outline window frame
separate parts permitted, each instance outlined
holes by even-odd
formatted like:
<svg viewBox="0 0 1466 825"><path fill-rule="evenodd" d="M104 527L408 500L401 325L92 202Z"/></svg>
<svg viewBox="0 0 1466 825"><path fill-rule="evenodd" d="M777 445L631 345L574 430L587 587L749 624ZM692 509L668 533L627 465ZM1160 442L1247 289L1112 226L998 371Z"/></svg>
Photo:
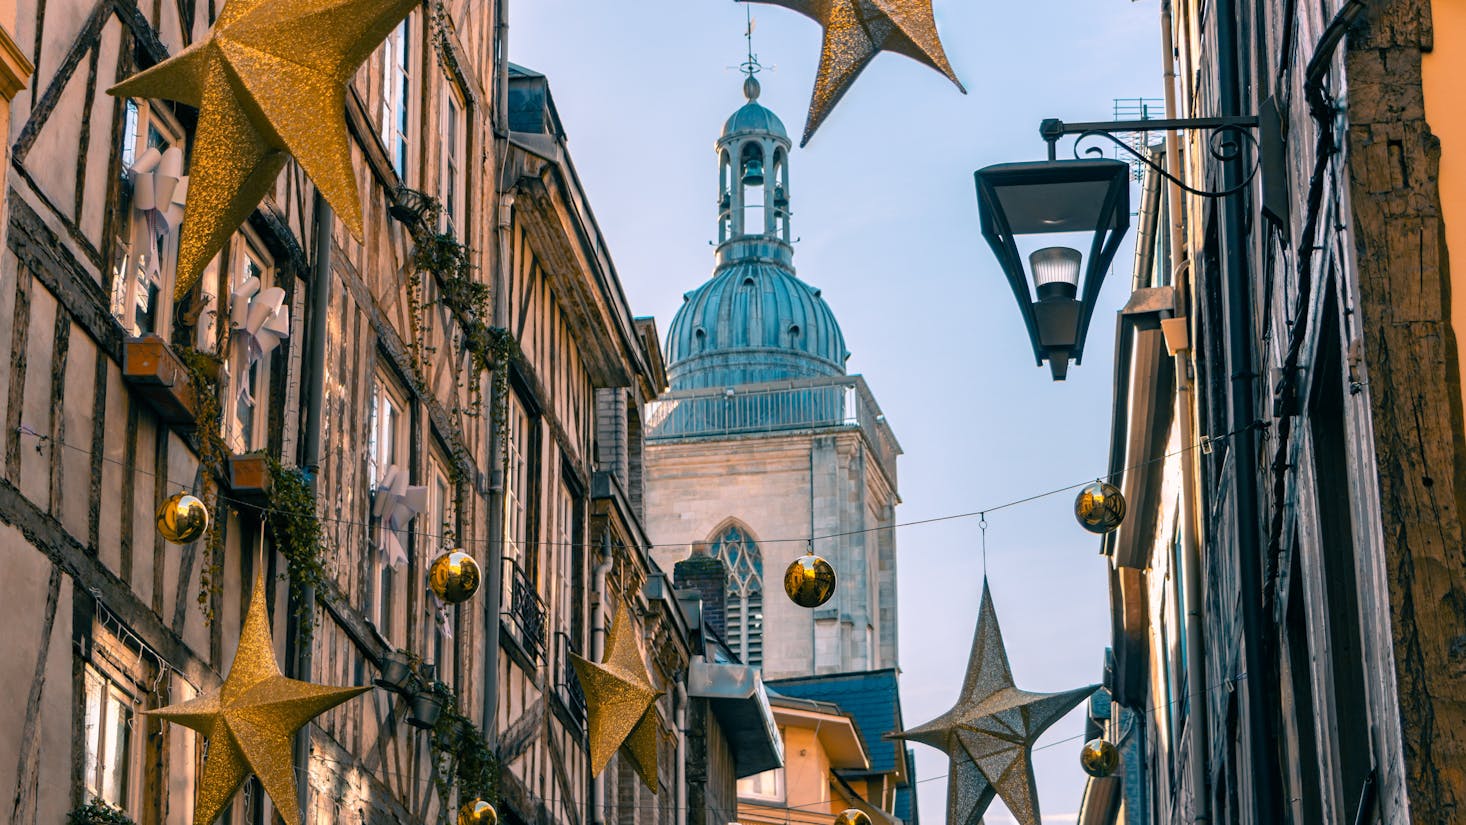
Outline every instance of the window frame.
<svg viewBox="0 0 1466 825"><path fill-rule="evenodd" d="M134 205L134 196L129 188L124 204L124 229L118 239L118 248L112 265L109 304L109 312L131 338L152 333L170 341L173 322L173 293L180 231L171 231L161 238L157 280L152 279L145 269L139 273L139 257L148 246L148 222ZM128 169L142 152L154 145L152 138L155 132L162 141L156 145L162 151L174 147L188 151L187 133L164 107L157 106L148 98L126 98L123 103L123 146L119 156L119 176L128 177ZM148 329L138 322L139 288L144 281L156 289L145 312L152 314Z"/></svg>
<svg viewBox="0 0 1466 825"><path fill-rule="evenodd" d="M414 23L417 16L415 11L406 16L387 36L379 50L382 56L380 63L381 91L379 104L378 134L386 151L388 161L402 182L408 182L412 169L413 127L415 120L414 67L419 58L413 45L417 27Z"/></svg>
<svg viewBox="0 0 1466 825"><path fill-rule="evenodd" d="M239 455L266 448L268 438L271 380L276 355L281 351L277 348L250 369L247 376L230 376L229 398L223 409L222 434L226 444ZM237 271L242 261L248 261L257 267L262 290L274 286L276 271L273 259L258 236L246 226L233 236L226 249L227 257L221 270L227 273L224 288L229 295L243 281L242 272ZM250 404L248 428L242 426L240 412L244 402L234 381L251 381L250 396L255 400ZM289 313L288 303L284 310Z"/></svg>
<svg viewBox="0 0 1466 825"><path fill-rule="evenodd" d="M442 203L442 230L454 235L461 242L468 242L467 229L469 225L467 160L468 154L468 133L467 125L470 121L470 109L467 97L456 81L445 77L441 111L440 136L439 192Z"/></svg>
<svg viewBox="0 0 1466 825"><path fill-rule="evenodd" d="M379 369L374 378L368 422L367 474L370 486L370 500L374 503L377 490L389 467L395 464L403 471L411 473L412 438L411 409L407 393L394 378ZM394 593L399 584L396 571L387 560L378 540L379 526L373 520L373 529L369 531L372 576L368 589L369 598L364 613L383 637L395 643L402 641L393 635L395 607ZM384 398L396 409L395 426L390 430L391 440L383 454L384 431L380 412ZM410 559L413 530L406 534Z"/></svg>

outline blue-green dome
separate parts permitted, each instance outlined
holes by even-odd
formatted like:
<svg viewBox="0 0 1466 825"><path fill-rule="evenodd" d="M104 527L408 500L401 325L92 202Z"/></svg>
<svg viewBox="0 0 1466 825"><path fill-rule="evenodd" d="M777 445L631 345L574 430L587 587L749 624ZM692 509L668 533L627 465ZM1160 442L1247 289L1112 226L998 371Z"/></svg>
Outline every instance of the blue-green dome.
<svg viewBox="0 0 1466 825"><path fill-rule="evenodd" d="M769 133L788 141L788 134L781 120L771 111L755 101L751 100L729 117L723 129L722 137L727 138L736 134L747 132L756 132Z"/></svg>
<svg viewBox="0 0 1466 825"><path fill-rule="evenodd" d="M753 250L742 249L719 267L711 279L693 292L687 293L669 328L667 345L669 381L673 390L724 387L818 376L843 375L848 354L838 322L818 290L798 279L781 258L787 259L787 246L764 240L760 245L769 245L765 255L751 254Z"/></svg>

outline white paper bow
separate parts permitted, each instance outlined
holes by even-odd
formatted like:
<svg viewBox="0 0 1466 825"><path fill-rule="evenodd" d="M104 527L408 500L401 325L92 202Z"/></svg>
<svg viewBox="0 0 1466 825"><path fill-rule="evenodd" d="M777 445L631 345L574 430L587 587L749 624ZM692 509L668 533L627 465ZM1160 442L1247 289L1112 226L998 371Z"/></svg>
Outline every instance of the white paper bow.
<svg viewBox="0 0 1466 825"><path fill-rule="evenodd" d="M144 215L148 223L148 272L155 277L161 270L158 236L177 230L182 221L189 182L188 176L182 174L184 157L181 149L175 146L161 152L155 147L149 147L136 159L129 169L133 179L133 206Z"/></svg>
<svg viewBox="0 0 1466 825"><path fill-rule="evenodd" d="M408 485L408 473L396 465L390 465L378 485L373 506L373 517L379 521L382 536L379 546L392 567L399 567L407 562L406 551L401 542L400 532L406 530L412 519L427 509L427 486Z"/></svg>
<svg viewBox="0 0 1466 825"><path fill-rule="evenodd" d="M285 291L278 287L263 289L259 278L251 275L231 292L229 308L232 340L230 355L230 375L236 386L236 397L246 399L251 405L255 402L249 391L248 372L254 365L270 354L289 333L289 317L284 305Z"/></svg>

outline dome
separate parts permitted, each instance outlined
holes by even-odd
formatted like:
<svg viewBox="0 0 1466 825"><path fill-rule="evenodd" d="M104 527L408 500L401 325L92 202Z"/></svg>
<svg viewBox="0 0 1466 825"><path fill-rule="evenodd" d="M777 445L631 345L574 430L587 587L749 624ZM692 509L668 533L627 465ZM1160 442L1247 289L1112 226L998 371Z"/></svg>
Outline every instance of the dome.
<svg viewBox="0 0 1466 825"><path fill-rule="evenodd" d="M710 280L686 296L671 324L668 335L668 374L673 390L722 387L817 376L843 375L848 354L838 322L818 290L799 280L782 264L764 257L741 256L721 266Z"/></svg>
<svg viewBox="0 0 1466 825"><path fill-rule="evenodd" d="M722 132L722 137L726 138L738 133L751 132L770 133L787 140L788 136L784 126L779 118L773 112L754 101L750 101L736 111L727 121Z"/></svg>

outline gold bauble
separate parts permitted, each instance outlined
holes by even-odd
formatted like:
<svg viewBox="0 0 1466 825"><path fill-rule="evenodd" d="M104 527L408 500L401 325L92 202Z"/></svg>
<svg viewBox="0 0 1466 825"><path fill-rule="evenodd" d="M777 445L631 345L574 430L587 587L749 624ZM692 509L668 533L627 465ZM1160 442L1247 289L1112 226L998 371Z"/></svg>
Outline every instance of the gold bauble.
<svg viewBox="0 0 1466 825"><path fill-rule="evenodd" d="M159 534L167 541L177 544L188 544L200 538L209 526L209 514L203 501L190 494L179 492L166 499L156 512L156 524Z"/></svg>
<svg viewBox="0 0 1466 825"><path fill-rule="evenodd" d="M1081 766L1088 775L1098 778L1110 777L1119 769L1121 761L1121 755L1117 747L1113 743L1102 738L1096 738L1085 743L1081 750L1080 757Z"/></svg>
<svg viewBox="0 0 1466 825"><path fill-rule="evenodd" d="M834 569L827 561L811 552L797 559L787 568L784 580L786 594L796 604L805 608L814 608L824 604L833 595L837 579Z"/></svg>
<svg viewBox="0 0 1466 825"><path fill-rule="evenodd" d="M481 799L473 799L461 807L457 820L458 825L497 825L498 817L496 810L491 804Z"/></svg>
<svg viewBox="0 0 1466 825"><path fill-rule="evenodd" d="M834 825L873 825L871 817L863 811L855 808L848 808L839 813L835 820Z"/></svg>
<svg viewBox="0 0 1466 825"><path fill-rule="evenodd" d="M475 594L481 583L480 567L472 556L464 552L456 550L439 555L432 563L429 573L429 586L438 598L447 604L458 604L466 601Z"/></svg>
<svg viewBox="0 0 1466 825"><path fill-rule="evenodd" d="M1077 520L1084 529L1097 534L1105 534L1113 531L1121 525L1126 512L1126 503L1123 495L1117 487L1102 481L1097 481L1084 487L1077 496L1074 507Z"/></svg>

